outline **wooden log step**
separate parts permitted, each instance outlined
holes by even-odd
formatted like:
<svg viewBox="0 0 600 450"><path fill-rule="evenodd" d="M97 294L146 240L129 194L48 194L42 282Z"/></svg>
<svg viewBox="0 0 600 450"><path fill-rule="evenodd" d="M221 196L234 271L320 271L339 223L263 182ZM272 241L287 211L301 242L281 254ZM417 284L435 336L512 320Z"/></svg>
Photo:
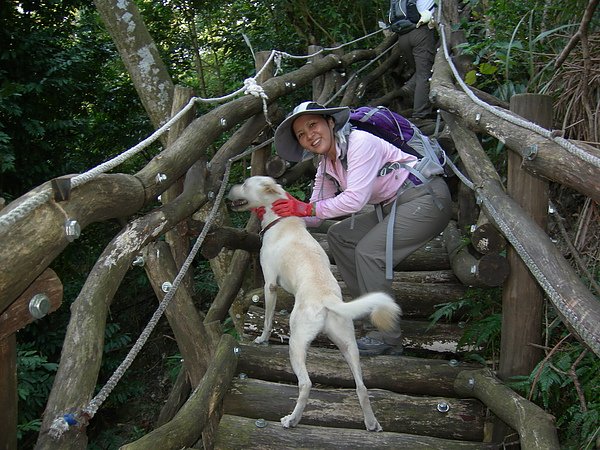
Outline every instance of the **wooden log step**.
<svg viewBox="0 0 600 450"><path fill-rule="evenodd" d="M362 450L366 448L381 450L409 449L414 450L487 450L498 449L496 445L436 438L427 436L420 436L400 433L384 432L375 433L364 430L344 429L338 429L299 424L296 428L288 429L283 429L278 421L265 421L265 427L258 427L255 419L229 415L224 415L220 422L214 448L218 450L243 450L259 448L263 450L302 449Z"/></svg>
<svg viewBox="0 0 600 450"><path fill-rule="evenodd" d="M450 270L437 271L395 272L392 287L393 294L402 308L404 318L429 318L439 304L456 301L464 297L468 288L459 282ZM289 311L293 310L294 300L293 296L282 289L277 288L277 309ZM247 308L252 304L264 306L264 291L261 287L250 291L246 294L244 302ZM349 293L346 284L342 281L336 266L332 266L332 272L337 279L341 287L344 301L350 301L354 299Z"/></svg>
<svg viewBox="0 0 600 450"><path fill-rule="evenodd" d="M403 320L401 324L404 349L419 355L436 354L442 354L451 357L458 353L458 342L462 334L462 329L458 324L438 323L433 327L429 328L429 321ZM247 339L252 340L261 334L264 322L264 309L252 304L245 317L244 330ZM273 320L273 327L270 342L278 344L289 343L289 312L276 311ZM328 338L320 333L312 343L313 347L335 347ZM362 335L362 331L357 328L357 338Z"/></svg>
<svg viewBox="0 0 600 450"><path fill-rule="evenodd" d="M403 394L441 396L456 396L454 384L459 372L466 369L470 370L479 369L483 366L461 362L457 360L429 359L403 356L380 356L378 357L361 357L361 364L364 382L368 387L383 389ZM241 344L237 370L250 377L270 381L295 383L297 379L291 368L289 360L289 347L285 345L271 345ZM348 388L355 388L355 382L344 358L337 349L318 348L310 347L307 356L307 369L314 384Z"/></svg>
<svg viewBox="0 0 600 450"><path fill-rule="evenodd" d="M450 269L450 264L447 251L441 238L436 238L426 244L400 263L394 269L400 271L409 271L446 270ZM326 237L326 234L316 233L311 233L324 249L333 265L334 262L330 252Z"/></svg>
<svg viewBox="0 0 600 450"><path fill-rule="evenodd" d="M477 441L483 441L486 407L476 399L461 399L441 397L409 396L379 389L369 389L369 395L374 412L384 431L414 434L450 439ZM256 419L260 418L271 421L278 421L293 410L298 393L298 385L277 383L248 378L234 378L229 391L224 399L224 413ZM300 424L356 429L365 431L364 419L355 389L326 389L313 386ZM438 408L444 411L444 404L448 407L447 412L440 412Z"/></svg>

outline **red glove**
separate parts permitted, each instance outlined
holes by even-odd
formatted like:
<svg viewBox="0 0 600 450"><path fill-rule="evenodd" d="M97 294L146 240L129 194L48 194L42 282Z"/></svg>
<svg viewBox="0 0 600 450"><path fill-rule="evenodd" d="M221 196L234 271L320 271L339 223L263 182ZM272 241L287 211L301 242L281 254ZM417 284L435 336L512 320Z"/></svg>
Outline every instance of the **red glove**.
<svg viewBox="0 0 600 450"><path fill-rule="evenodd" d="M265 207L261 206L257 208L252 208L251 211L255 213L259 220L262 221L264 215L266 210L265 211Z"/></svg>
<svg viewBox="0 0 600 450"><path fill-rule="evenodd" d="M288 199L286 200L281 199L276 201L272 204L271 208L277 215L281 217L296 216L300 217L311 216L313 215L313 205L310 203L305 203L298 200L288 193L286 193Z"/></svg>

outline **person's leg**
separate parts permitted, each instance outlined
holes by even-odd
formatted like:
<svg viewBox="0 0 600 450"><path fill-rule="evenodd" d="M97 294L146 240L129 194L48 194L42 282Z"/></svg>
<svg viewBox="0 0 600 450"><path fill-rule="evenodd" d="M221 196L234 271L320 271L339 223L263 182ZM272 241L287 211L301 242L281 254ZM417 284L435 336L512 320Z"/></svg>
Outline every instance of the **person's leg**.
<svg viewBox="0 0 600 450"><path fill-rule="evenodd" d="M451 199L449 190L443 178L436 178L428 184L409 189L398 198L394 222L393 261L394 266L442 232L447 225L451 217ZM367 292L389 289L390 281L385 279L385 248L387 224L390 219L389 215L361 240L357 246L356 252L357 262L357 276L360 291ZM358 343L361 354L380 354L397 348L401 342L400 330L390 333L371 332L365 338L361 338ZM389 205L384 212L389 213Z"/></svg>
<svg viewBox="0 0 600 450"><path fill-rule="evenodd" d="M330 251L342 278L352 296L355 297L365 292L360 290L357 280L356 257L356 249L357 245L360 241L378 222L376 213L375 211L364 214L356 215L353 217L345 219L333 225L328 229L327 236Z"/></svg>
<svg viewBox="0 0 600 450"><path fill-rule="evenodd" d="M431 71L434 63L436 44L434 30L430 29L425 25L409 32L406 36L411 46L415 65L415 81L414 100L412 117L417 118L425 118L431 115L432 111L432 106L429 100Z"/></svg>

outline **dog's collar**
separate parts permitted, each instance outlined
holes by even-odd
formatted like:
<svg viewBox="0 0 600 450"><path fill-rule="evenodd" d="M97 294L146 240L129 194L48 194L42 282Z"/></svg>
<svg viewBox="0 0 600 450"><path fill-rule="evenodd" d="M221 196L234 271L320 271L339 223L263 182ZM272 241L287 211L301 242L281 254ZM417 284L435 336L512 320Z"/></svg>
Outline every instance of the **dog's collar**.
<svg viewBox="0 0 600 450"><path fill-rule="evenodd" d="M282 217L277 217L277 218L268 224L264 227L262 229L259 233L260 238L262 239L264 235L269 229L275 225L284 218Z"/></svg>

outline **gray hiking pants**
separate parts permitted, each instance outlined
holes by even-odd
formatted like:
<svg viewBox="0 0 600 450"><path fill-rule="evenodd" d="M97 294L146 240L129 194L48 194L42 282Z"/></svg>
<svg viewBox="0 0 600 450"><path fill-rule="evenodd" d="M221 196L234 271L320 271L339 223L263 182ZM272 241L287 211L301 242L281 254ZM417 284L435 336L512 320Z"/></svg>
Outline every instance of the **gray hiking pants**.
<svg viewBox="0 0 600 450"><path fill-rule="evenodd" d="M385 273L386 231L392 204L383 207L384 219L379 222L375 211L355 216L353 228L351 225L352 218L345 219L330 227L327 236L330 250L342 277L353 297L369 292L380 291L391 293L391 280L386 280ZM395 266L444 230L451 217L451 196L446 182L440 177L436 177L427 184L411 187L401 192L397 199L394 227L393 248L393 262Z"/></svg>

